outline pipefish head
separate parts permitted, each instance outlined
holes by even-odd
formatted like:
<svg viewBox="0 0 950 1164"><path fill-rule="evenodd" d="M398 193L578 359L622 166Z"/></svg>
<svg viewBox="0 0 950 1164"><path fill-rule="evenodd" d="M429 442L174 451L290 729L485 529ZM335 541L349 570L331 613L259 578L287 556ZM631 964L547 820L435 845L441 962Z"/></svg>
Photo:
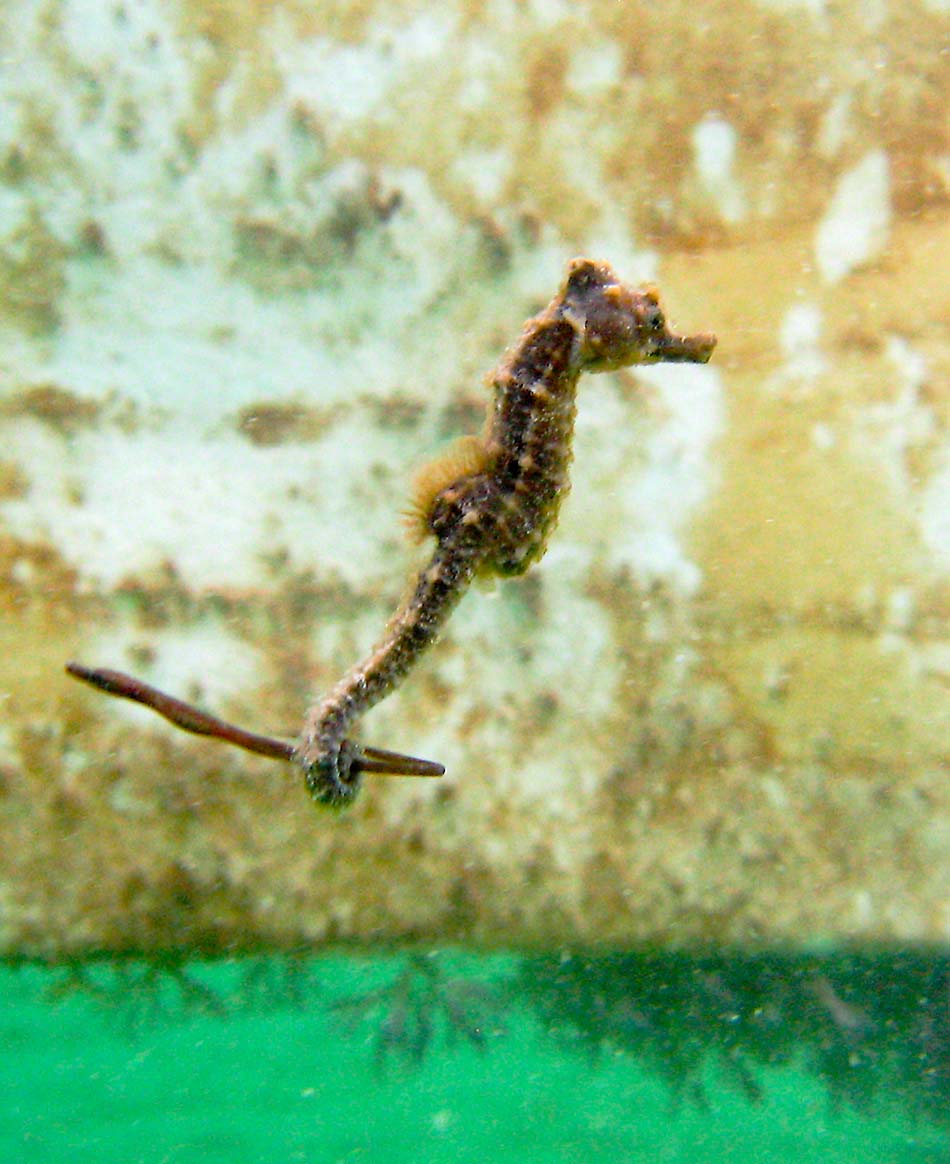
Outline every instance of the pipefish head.
<svg viewBox="0 0 950 1164"><path fill-rule="evenodd" d="M609 265L577 258L570 264L564 295L564 313L575 325L581 338L581 360L585 371L606 371L634 364L665 362L707 363L716 344L716 337L708 332L686 337L676 334L669 328L654 287L636 289L619 280Z"/></svg>

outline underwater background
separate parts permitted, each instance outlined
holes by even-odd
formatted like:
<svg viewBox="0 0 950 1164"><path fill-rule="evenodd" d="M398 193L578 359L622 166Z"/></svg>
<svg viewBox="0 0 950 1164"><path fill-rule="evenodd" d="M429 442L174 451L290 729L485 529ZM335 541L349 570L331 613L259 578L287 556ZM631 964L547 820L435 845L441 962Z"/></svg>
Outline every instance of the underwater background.
<svg viewBox="0 0 950 1164"><path fill-rule="evenodd" d="M679 1159L950 1161L950 280L950 13L944 0L733 0L718 6L577 0L219 0L7 0L0 14L0 1141L13 1160ZM710 364L628 369L580 380L571 490L544 559L524 576L467 594L439 642L364 725L367 742L445 763L441 780L371 781L345 814L319 812L292 771L179 733L141 708L100 696L65 675L67 660L123 670L256 730L294 738L307 706L372 646L427 554L403 530L414 470L485 421L486 375L558 288L574 255L609 262L625 281L656 283L675 329L719 336Z"/></svg>

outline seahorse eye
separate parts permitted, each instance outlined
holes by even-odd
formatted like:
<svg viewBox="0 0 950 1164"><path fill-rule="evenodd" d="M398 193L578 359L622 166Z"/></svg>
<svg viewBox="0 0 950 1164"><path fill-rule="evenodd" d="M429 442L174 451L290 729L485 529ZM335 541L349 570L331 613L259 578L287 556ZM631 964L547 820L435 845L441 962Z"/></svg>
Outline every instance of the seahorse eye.
<svg viewBox="0 0 950 1164"><path fill-rule="evenodd" d="M652 303L646 310L643 317L644 329L653 332L661 332L665 331L666 325L664 315L658 304Z"/></svg>

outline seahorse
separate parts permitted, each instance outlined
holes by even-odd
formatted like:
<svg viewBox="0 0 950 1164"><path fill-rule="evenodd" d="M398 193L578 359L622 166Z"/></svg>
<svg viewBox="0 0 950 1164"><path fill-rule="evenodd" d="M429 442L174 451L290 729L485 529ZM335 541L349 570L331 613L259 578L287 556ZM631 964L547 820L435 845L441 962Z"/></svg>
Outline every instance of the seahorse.
<svg viewBox="0 0 950 1164"><path fill-rule="evenodd" d="M296 743L248 733L121 673L68 664L67 671L107 692L145 703L185 730L221 738L242 748L293 762L301 769L312 799L323 806L339 807L353 802L365 774L436 776L445 772L441 764L359 744L350 733L356 720L395 689L434 640L471 582L478 576L517 577L542 557L569 487L578 380L583 373L661 362L707 363L717 342L710 332L681 337L669 328L654 287L636 289L620 281L609 265L578 257L570 263L563 283L545 310L525 324L520 339L506 353L489 378L491 397L484 433L463 438L416 476L411 519L416 536L434 538L435 548L408 595L388 623L378 644L308 711Z"/></svg>

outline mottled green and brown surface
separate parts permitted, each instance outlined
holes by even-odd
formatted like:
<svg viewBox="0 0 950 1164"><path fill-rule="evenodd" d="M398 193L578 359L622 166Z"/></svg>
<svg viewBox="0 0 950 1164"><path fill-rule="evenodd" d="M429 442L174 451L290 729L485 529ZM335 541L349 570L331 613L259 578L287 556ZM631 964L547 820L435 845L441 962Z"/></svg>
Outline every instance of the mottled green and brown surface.
<svg viewBox="0 0 950 1164"><path fill-rule="evenodd" d="M941 3L810 5L728 3L693 23L696 6L589 3L152 3L91 6L65 0L10 0L0 15L0 944L4 955L420 940L495 945L950 937L950 127L950 17ZM524 579L467 596L440 644L400 692L366 719L366 741L446 762L442 781L377 783L342 817L316 812L291 772L196 740L66 680L65 659L124 668L261 730L294 733L305 705L373 642L421 558L399 530L413 466L483 420L483 374L559 283L566 258L582 252L611 262L626 278L656 278L675 326L721 337L710 368L618 374L581 383L574 484L546 559Z"/></svg>

